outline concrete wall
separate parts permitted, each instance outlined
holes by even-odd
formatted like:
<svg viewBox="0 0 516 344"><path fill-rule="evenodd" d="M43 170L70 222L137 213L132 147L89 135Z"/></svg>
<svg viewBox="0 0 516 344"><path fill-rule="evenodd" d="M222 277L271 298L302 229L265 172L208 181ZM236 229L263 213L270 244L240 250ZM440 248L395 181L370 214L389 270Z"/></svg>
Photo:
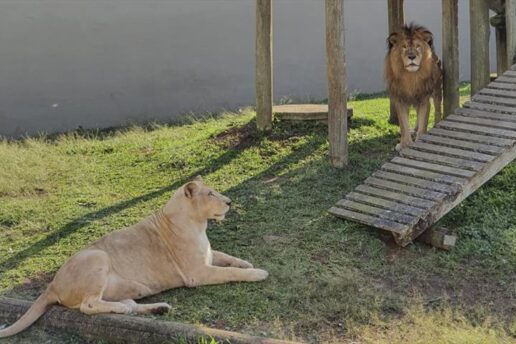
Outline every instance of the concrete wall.
<svg viewBox="0 0 516 344"><path fill-rule="evenodd" d="M254 68L255 0L1 0L0 8L0 135L10 136L71 130L81 126L85 128L116 126L152 120L168 121L184 113L230 109L254 103ZM274 37L275 101L285 97L302 100L326 98L326 64L324 34L324 4L322 0L274 0ZM349 90L353 92L370 92L383 90L382 67L387 31L386 0L345 0L347 62ZM406 0L406 18L425 25L435 33L437 47L440 52L440 0ZM469 79L468 0L460 0L460 27L461 79Z"/></svg>

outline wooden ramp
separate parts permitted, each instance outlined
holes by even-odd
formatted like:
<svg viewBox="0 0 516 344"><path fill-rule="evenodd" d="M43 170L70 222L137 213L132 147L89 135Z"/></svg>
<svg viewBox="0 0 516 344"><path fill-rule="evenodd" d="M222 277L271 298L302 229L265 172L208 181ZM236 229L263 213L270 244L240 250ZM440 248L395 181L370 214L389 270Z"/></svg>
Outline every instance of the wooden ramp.
<svg viewBox="0 0 516 344"><path fill-rule="evenodd" d="M461 202L512 161L516 158L516 64L509 70L481 90L453 114L440 122L424 136L402 151L389 162L385 164L370 177L328 211L333 215L392 232L397 243L404 247Z"/></svg>

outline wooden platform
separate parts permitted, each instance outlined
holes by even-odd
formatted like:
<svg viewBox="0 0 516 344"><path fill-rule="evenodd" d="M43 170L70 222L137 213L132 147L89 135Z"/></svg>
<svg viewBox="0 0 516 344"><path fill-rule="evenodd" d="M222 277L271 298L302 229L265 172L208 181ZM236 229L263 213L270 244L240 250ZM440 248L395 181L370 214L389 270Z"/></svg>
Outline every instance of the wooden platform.
<svg viewBox="0 0 516 344"><path fill-rule="evenodd" d="M405 246L413 240L516 158L516 64L511 69L481 90L453 114L440 122L424 136L405 149L375 172L353 191L328 211L333 215L392 232L398 245Z"/></svg>
<svg viewBox="0 0 516 344"><path fill-rule="evenodd" d="M328 120L328 104L285 104L283 105L277 105L273 106L273 112L276 117L282 120L295 120L304 121L309 120L324 121ZM350 121L354 111L350 108L347 109L348 121L348 125Z"/></svg>

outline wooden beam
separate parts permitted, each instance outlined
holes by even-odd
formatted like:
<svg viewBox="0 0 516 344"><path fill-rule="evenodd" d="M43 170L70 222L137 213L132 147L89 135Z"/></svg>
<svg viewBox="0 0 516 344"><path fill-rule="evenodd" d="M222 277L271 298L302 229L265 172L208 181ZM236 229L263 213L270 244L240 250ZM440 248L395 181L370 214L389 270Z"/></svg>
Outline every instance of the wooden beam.
<svg viewBox="0 0 516 344"><path fill-rule="evenodd" d="M403 26L404 22L404 0L388 0L388 26L389 34L399 30ZM396 109L393 102L391 100L390 105L390 112L389 123L394 124L399 124L398 119L396 112Z"/></svg>
<svg viewBox="0 0 516 344"><path fill-rule="evenodd" d="M334 167L343 168L348 163L347 120L347 91L345 67L344 26L344 8L343 0L325 0L325 6L326 38L327 62L328 86L328 124L330 159L331 163Z"/></svg>
<svg viewBox="0 0 516 344"><path fill-rule="evenodd" d="M489 37L490 33L489 18L489 4L488 0L470 0L470 33L471 55L471 95L473 95L482 88L486 87L490 80L489 49Z"/></svg>
<svg viewBox="0 0 516 344"><path fill-rule="evenodd" d="M272 0L256 0L256 100L257 128L260 130L270 130L272 126L273 85L272 66Z"/></svg>
<svg viewBox="0 0 516 344"><path fill-rule="evenodd" d="M443 114L444 118L455 111L459 106L459 64L458 21L458 0L442 0L442 43L443 65L444 80L443 81Z"/></svg>
<svg viewBox="0 0 516 344"><path fill-rule="evenodd" d="M507 59L508 63L507 68L511 65L516 64L516 0L505 0L506 10L506 31L507 53Z"/></svg>
<svg viewBox="0 0 516 344"><path fill-rule="evenodd" d="M143 317L115 314L86 315L76 310L72 310L57 305L52 307L32 326L57 331L65 331L98 341L100 339L110 343L176 343L180 342L191 343L200 343L202 338L206 338L208 343L211 337L220 343L249 344L294 344L294 342L246 335L239 333L205 327L197 325L191 325L170 321L157 320L150 317ZM31 302L9 298L0 298L0 324L6 320L13 322L26 312L31 305Z"/></svg>

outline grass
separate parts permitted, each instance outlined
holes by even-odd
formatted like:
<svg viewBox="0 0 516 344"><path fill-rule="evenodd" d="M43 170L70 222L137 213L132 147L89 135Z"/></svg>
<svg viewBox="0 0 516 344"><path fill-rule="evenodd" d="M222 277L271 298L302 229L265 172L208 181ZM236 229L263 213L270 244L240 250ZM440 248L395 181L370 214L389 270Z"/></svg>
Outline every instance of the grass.
<svg viewBox="0 0 516 344"><path fill-rule="evenodd" d="M245 259L270 272L270 278L263 283L235 284L173 290L151 297L147 301L168 301L173 310L161 318L266 336L315 342L412 343L435 343L515 342L516 262L516 188L516 163L511 164L441 221L456 232L460 239L452 252L439 251L417 243L400 250L388 236L355 223L337 219L327 214L326 210L392 156L399 129L387 123L388 99L364 97L349 103L354 109L354 123L349 133L350 165L344 170L333 169L328 163L325 125L275 122L273 132L266 136L255 131L253 111L247 110L240 114L226 114L170 126L157 125L102 132L78 132L50 137L0 143L0 294L33 299L43 290L54 273L70 255L110 231L135 223L161 206L176 188L197 174L202 174L206 182L233 199L233 208L224 222L211 224L208 233L213 247ZM19 339L30 338L32 329ZM70 342L81 341L72 336Z"/></svg>

